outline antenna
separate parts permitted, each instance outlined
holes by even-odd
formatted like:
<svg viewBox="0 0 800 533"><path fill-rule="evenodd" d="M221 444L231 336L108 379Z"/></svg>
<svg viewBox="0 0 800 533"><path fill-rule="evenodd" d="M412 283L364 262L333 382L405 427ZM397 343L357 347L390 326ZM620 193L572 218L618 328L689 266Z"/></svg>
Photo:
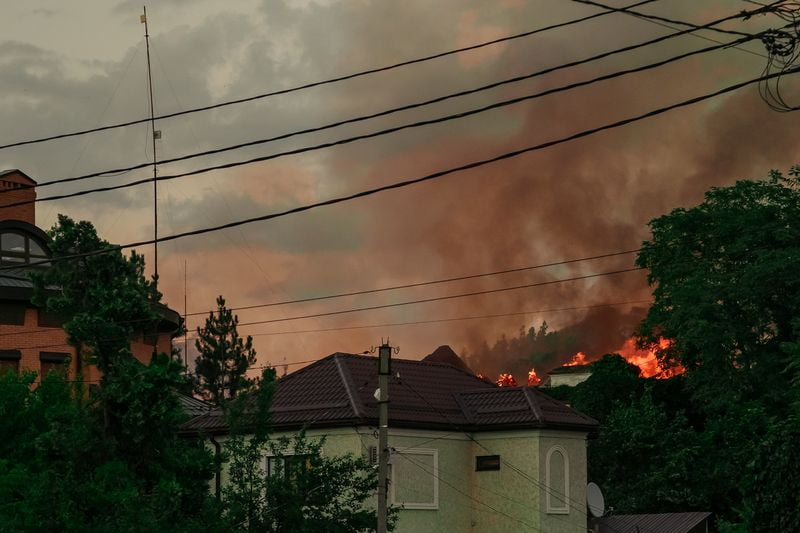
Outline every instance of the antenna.
<svg viewBox="0 0 800 533"><path fill-rule="evenodd" d="M605 506L604 497L600 488L595 482L589 482L587 485L586 492L587 506L591 515L596 518L599 518L603 516L605 512Z"/></svg>
<svg viewBox="0 0 800 533"><path fill-rule="evenodd" d="M187 374L188 374L188 334L187 311L187 303L188 287L187 280L188 262L185 258L184 265L184 327L185 331L184 338L184 362Z"/></svg>
<svg viewBox="0 0 800 533"><path fill-rule="evenodd" d="M156 140L161 137L161 132L155 129L154 106L149 39L148 23L146 11L146 6L143 6L143 13L140 17L140 22L144 24L145 30L146 51L149 95L150 118L152 138L153 160L153 209L154 231L154 285L157 290L158 283L158 215L157 192L157 163Z"/></svg>

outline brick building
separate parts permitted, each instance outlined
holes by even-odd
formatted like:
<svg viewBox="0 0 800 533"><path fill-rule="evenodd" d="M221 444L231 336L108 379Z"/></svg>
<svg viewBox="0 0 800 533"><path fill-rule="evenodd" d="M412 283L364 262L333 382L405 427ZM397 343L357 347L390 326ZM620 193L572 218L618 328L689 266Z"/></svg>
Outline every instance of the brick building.
<svg viewBox="0 0 800 533"><path fill-rule="evenodd" d="M31 265L49 257L49 239L45 232L36 226L35 215L36 182L24 173L15 169L0 171L0 266L13 268L0 270L0 370L33 370L41 375L52 369L66 369L70 375L75 375L79 361L73 347L69 346L59 318L48 314L31 303L33 287L28 275L34 269L46 267ZM136 359L146 364L154 351L170 353L172 338L181 323L178 313L160 304L156 310L162 318L155 332L132 339L131 348ZM99 379L98 369L84 364L81 371L86 381L91 382ZM3 207L20 202L31 202L24 205Z"/></svg>

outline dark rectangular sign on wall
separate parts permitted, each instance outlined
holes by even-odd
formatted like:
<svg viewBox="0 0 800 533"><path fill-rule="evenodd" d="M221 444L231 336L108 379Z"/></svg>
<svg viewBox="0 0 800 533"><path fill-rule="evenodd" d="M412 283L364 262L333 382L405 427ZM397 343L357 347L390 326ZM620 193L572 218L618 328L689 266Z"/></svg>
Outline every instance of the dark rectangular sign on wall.
<svg viewBox="0 0 800 533"><path fill-rule="evenodd" d="M476 471L483 471L500 470L500 455L489 455L485 456L476 456Z"/></svg>

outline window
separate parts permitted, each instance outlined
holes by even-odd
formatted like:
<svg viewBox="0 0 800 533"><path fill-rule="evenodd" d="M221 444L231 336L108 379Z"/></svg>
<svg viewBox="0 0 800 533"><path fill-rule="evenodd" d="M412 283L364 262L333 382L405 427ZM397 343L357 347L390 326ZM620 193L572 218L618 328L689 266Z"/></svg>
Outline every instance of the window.
<svg viewBox="0 0 800 533"><path fill-rule="evenodd" d="M38 327L44 327L59 328L63 327L64 319L60 315L48 312L40 308L38 311Z"/></svg>
<svg viewBox="0 0 800 533"><path fill-rule="evenodd" d="M491 455L487 456L476 456L476 471L493 471L500 470L500 455Z"/></svg>
<svg viewBox="0 0 800 533"><path fill-rule="evenodd" d="M18 350L0 350L0 375L10 371L15 372L19 372L19 363L21 356L21 352Z"/></svg>
<svg viewBox="0 0 800 533"><path fill-rule="evenodd" d="M11 325L24 325L25 319L26 306L23 304L6 302L2 302L0 305L0 324Z"/></svg>
<svg viewBox="0 0 800 533"><path fill-rule="evenodd" d="M40 377L45 377L49 372L54 371L64 375L67 373L67 367L70 360L70 354L61 352L40 352Z"/></svg>
<svg viewBox="0 0 800 533"><path fill-rule="evenodd" d="M546 456L546 481L545 479L546 507L547 513L554 514L569 514L569 461L567 453L563 447L557 445L550 448Z"/></svg>
<svg viewBox="0 0 800 533"><path fill-rule="evenodd" d="M438 450L418 448L396 448L391 456L391 473L390 492L392 504L405 509L438 509Z"/></svg>
<svg viewBox="0 0 800 533"><path fill-rule="evenodd" d="M288 475L288 479L295 479L297 475L303 469L308 470L312 468L309 455L291 455L285 454L281 457L269 456L267 458L266 467L268 476L274 476L282 478Z"/></svg>
<svg viewBox="0 0 800 533"><path fill-rule="evenodd" d="M48 257L42 245L27 235L16 232L7 231L0 234L0 264L9 265L19 265L42 260Z"/></svg>

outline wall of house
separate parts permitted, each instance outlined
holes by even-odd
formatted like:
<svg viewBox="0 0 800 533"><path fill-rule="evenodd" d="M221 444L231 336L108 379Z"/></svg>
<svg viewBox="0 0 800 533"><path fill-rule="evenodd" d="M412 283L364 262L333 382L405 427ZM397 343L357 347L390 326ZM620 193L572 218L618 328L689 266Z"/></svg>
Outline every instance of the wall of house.
<svg viewBox="0 0 800 533"><path fill-rule="evenodd" d="M67 335L61 327L49 327L40 325L38 308L32 307L25 308L24 325L0 324L0 350L19 350L21 355L18 367L20 371L34 371L41 374L42 363L40 359L42 352L50 352L63 353L69 355L68 375L72 377L76 375L77 363L75 355L75 349L67 343ZM131 344L131 349L136 359L145 364L149 363L154 348L152 341L148 342L141 338L137 338ZM84 381L88 383L98 382L100 378L100 372L95 367L84 362L83 371ZM167 332L158 336L156 347L159 352L170 353L172 344L171 337Z"/></svg>
<svg viewBox="0 0 800 533"><path fill-rule="evenodd" d="M30 186L32 183L19 173L11 173L0 176L0 188L3 192L0 195L0 220L20 220L35 225L35 205L33 201L36 197L36 189ZM3 207L1 206L14 204L21 202L32 202L27 204L11 207Z"/></svg>
<svg viewBox="0 0 800 533"><path fill-rule="evenodd" d="M395 505L399 505L399 500L417 498L417 502L399 510L398 533L469 531L480 532L499 532L540 531L550 533L584 533L586 529L585 505L575 502L585 502L586 468L585 435L581 433L527 430L476 433L471 436L455 431L413 430L395 429L390 431L389 445L396 450L392 457L392 463ZM545 455L555 445L569 457L569 492L570 504L565 514L548 513L545 486ZM327 437L323 450L326 455L353 454L368 456L370 446L378 446L373 427L309 430L309 438ZM501 459L500 470L476 472L476 456L499 455ZM291 437L291 432L272 433L272 438ZM223 486L228 480L227 472L223 469L222 480ZM431 497L434 484L436 488L435 501ZM403 473L405 480L398 479L398 473ZM374 506L377 502L374 497L369 503Z"/></svg>
<svg viewBox="0 0 800 533"><path fill-rule="evenodd" d="M66 335L62 328L39 326L38 310L30 307L25 310L24 321L23 325L0 324L0 350L18 350L22 353L19 362L19 371L27 370L40 372L41 368L40 356L41 352L62 352L70 355L71 360L70 367L71 375L74 375L75 361L75 350L67 344Z"/></svg>
<svg viewBox="0 0 800 533"><path fill-rule="evenodd" d="M550 376L550 381L549 386L554 387L562 385L575 386L587 380L591 376L591 372L585 372L582 373L554 374Z"/></svg>
<svg viewBox="0 0 800 533"><path fill-rule="evenodd" d="M582 433L547 430L540 430L538 441L539 450L538 455L539 461L538 465L541 476L542 488L539 493L538 508L542 510L538 527L542 531L557 533L569 533L586 530L587 522L586 496L587 474L586 445L587 435ZM566 474L566 488L556 470L559 470L557 461L551 462L548 467L548 459L553 459L555 453L565 456ZM551 477L547 478L549 468Z"/></svg>

